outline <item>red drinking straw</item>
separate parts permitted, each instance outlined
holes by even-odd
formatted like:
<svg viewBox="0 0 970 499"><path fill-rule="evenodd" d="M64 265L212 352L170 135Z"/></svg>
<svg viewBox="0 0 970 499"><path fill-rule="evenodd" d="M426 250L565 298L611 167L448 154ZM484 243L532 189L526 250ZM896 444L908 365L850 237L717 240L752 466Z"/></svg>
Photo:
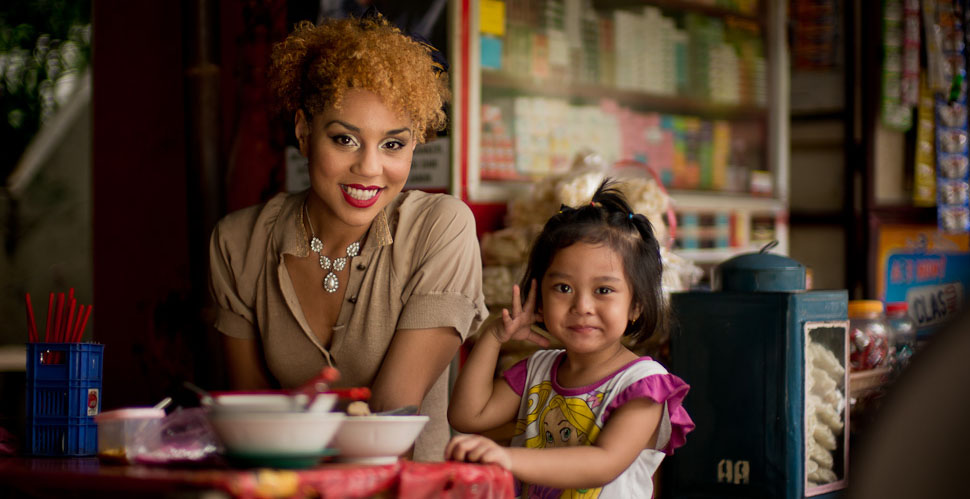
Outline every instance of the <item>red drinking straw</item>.
<svg viewBox="0 0 970 499"><path fill-rule="evenodd" d="M76 319L74 323L70 324L68 329L69 333L68 337L70 342L75 343L79 342L78 334L81 323L83 319L84 312L85 306L79 303L77 311Z"/></svg>
<svg viewBox="0 0 970 499"><path fill-rule="evenodd" d="M28 332L28 336L29 342L37 342L38 340L37 336L38 334L31 300L29 292L25 294L25 296L28 324L27 322Z"/></svg>
<svg viewBox="0 0 970 499"><path fill-rule="evenodd" d="M62 326L63 319L64 295L63 293L58 293L57 304L57 308L56 315L53 341L56 342L60 341L59 336Z"/></svg>
<svg viewBox="0 0 970 499"><path fill-rule="evenodd" d="M82 336L92 310L93 306L89 304L84 314L84 318L77 335L78 342Z"/></svg>
<svg viewBox="0 0 970 499"><path fill-rule="evenodd" d="M47 319L45 329L45 342L48 342L51 328L51 323L52 313L54 306L54 292L50 292L49 303L47 312Z"/></svg>
<svg viewBox="0 0 970 499"><path fill-rule="evenodd" d="M69 342L72 337L71 332L71 328L73 324L76 306L76 298L70 298L70 308L68 318L64 326L61 336L62 341Z"/></svg>

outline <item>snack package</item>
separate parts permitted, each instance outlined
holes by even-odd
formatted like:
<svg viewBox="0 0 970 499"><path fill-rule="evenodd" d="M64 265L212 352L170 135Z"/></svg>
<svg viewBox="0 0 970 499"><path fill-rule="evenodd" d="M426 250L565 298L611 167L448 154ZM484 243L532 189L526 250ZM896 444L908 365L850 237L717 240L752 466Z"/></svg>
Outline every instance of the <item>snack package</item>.
<svg viewBox="0 0 970 499"><path fill-rule="evenodd" d="M937 92L935 98L936 122L936 196L939 229L947 233L964 233L970 231L970 185L968 175L968 120L967 114L965 45L962 18L959 6L947 1L936 0L936 23L942 41L940 49L944 63L944 77L951 83L947 92Z"/></svg>
<svg viewBox="0 0 970 499"><path fill-rule="evenodd" d="M904 63L907 58L912 59L912 50L907 51L904 45L904 17L903 0L884 0L883 39L882 103L881 108L882 121L886 126L899 131L907 131L912 125L912 107L905 102L904 93L913 93L910 89L904 87L904 81L911 83L911 76L904 80ZM916 61L916 67L918 72L918 46L917 44Z"/></svg>
<svg viewBox="0 0 970 499"><path fill-rule="evenodd" d="M936 168L935 145L935 103L933 95L929 88L925 77L920 77L920 95L917 114L917 129L915 153L913 200L915 206L931 207L936 205Z"/></svg>
<svg viewBox="0 0 970 499"><path fill-rule="evenodd" d="M157 465L202 466L221 460L218 455L221 445L206 417L204 408L199 407L178 408L164 418L161 424L152 430L158 433L141 435L146 451L135 458L138 464Z"/></svg>

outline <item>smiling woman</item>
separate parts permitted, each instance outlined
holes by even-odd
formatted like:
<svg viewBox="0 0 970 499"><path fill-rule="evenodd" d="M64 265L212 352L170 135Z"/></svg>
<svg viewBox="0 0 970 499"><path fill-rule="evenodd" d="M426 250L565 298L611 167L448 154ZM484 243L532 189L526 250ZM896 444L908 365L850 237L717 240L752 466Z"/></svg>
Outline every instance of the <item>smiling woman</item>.
<svg viewBox="0 0 970 499"><path fill-rule="evenodd" d="M297 387L329 365L341 370L340 386L368 386L372 389L371 409L376 412L414 404L432 418L415 444L415 459L440 460L449 434L446 418L448 367L462 341L487 316L481 285L481 263L473 216L465 204L451 196L411 191L402 193L416 145L445 125L443 106L448 97L446 72L433 60L431 46L413 40L380 18L329 20L319 26L303 23L274 51L271 78L282 108L292 119L301 154L307 158L311 188L302 193L278 195L265 203L229 214L216 227L210 240L210 278L215 328L222 331L233 388Z"/></svg>

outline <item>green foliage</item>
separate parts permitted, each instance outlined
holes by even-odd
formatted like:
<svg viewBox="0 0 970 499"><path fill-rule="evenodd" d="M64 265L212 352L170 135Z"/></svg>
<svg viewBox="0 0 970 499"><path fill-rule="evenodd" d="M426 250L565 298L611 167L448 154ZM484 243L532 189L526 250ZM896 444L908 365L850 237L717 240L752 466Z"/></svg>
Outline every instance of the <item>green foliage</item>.
<svg viewBox="0 0 970 499"><path fill-rule="evenodd" d="M0 178L5 182L28 145L44 123L71 97L77 80L83 73L90 61L91 15L91 0L31 0L7 2L0 6Z"/></svg>

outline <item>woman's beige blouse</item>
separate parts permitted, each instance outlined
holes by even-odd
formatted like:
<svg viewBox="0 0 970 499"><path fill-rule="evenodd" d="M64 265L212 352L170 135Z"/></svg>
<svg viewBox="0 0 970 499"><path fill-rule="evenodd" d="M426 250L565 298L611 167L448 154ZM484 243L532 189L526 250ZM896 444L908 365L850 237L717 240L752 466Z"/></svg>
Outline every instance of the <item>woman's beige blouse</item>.
<svg viewBox="0 0 970 499"><path fill-rule="evenodd" d="M371 386L396 330L453 327L463 340L487 315L482 288L482 266L474 219L468 206L450 195L409 191L399 194L375 219L371 226L359 255L351 260L345 298L335 323L329 351L322 346L307 324L282 257L285 253L303 257L309 254L308 239L299 216L307 193L279 194L266 203L233 212L218 222L210 240L210 291L215 304L214 327L226 335L241 338L259 338L269 371L283 388L296 387L319 373L327 363L341 370L340 386ZM446 417L449 373L447 369L430 388L421 410L432 418L415 444L415 460L441 460L449 435Z"/></svg>

